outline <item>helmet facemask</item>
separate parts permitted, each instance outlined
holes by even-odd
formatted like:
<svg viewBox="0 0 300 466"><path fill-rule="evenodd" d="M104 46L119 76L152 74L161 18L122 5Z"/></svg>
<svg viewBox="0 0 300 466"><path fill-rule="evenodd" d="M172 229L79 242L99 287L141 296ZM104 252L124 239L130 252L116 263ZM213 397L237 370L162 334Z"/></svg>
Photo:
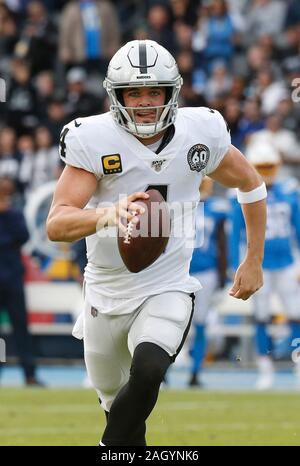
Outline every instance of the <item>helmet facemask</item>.
<svg viewBox="0 0 300 466"><path fill-rule="evenodd" d="M128 132L140 138L150 138L164 130L175 122L178 106L178 97L182 83L182 79L179 75L174 82L166 82L162 83L149 81L145 84L138 86L139 83L112 83L107 77L104 84L109 96L111 105L110 110L115 121ZM124 105L123 94L123 89L142 87L166 87L166 102L164 105L152 107L151 106L143 107L129 107ZM135 112L144 108L150 110L155 110L156 114L155 121L150 123L140 123L136 121Z"/></svg>

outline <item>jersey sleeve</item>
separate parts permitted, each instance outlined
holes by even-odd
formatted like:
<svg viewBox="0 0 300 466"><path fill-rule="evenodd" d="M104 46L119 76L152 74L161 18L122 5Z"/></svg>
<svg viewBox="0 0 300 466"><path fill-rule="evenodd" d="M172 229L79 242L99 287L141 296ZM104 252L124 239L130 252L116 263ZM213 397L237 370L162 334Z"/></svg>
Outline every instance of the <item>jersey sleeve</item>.
<svg viewBox="0 0 300 466"><path fill-rule="evenodd" d="M88 150L85 148L78 135L76 135L76 128L72 127L71 122L69 124L63 127L60 137L59 149L60 153L60 157L62 161L66 164L74 167L83 169L92 173L99 179L101 178L101 174L99 168L96 164L96 160L89 156Z"/></svg>
<svg viewBox="0 0 300 466"><path fill-rule="evenodd" d="M231 142L230 132L226 122L221 114L216 110L211 110L211 119L209 123L211 127L210 132L212 135L211 153L207 164L205 168L202 173L205 175L208 175L214 171L218 166L228 150L230 146Z"/></svg>

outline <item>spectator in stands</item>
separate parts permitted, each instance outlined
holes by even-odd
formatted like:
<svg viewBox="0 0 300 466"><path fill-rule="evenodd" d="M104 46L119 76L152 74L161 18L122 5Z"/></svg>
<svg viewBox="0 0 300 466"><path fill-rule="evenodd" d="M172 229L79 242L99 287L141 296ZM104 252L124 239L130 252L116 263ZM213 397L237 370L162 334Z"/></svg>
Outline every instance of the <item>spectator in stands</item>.
<svg viewBox="0 0 300 466"><path fill-rule="evenodd" d="M195 70L194 65L194 57L191 51L187 49L183 49L177 54L176 59L180 73L183 79L183 83L179 97L181 106L206 106L206 101L204 97L204 93L206 78L206 76L198 70Z"/></svg>
<svg viewBox="0 0 300 466"><path fill-rule="evenodd" d="M26 385L35 386L43 385L35 377L36 368L33 356L32 340L27 327L27 317L24 292L23 277L23 267L21 257L21 246L28 240L29 236L24 217L21 212L14 210L11 206L11 199L14 188L12 181L2 177L0 180L0 304L1 308L5 308L8 312L13 330L17 353L23 370Z"/></svg>
<svg viewBox="0 0 300 466"><path fill-rule="evenodd" d="M35 164L35 145L33 137L31 134L25 134L18 138L18 150L21 156L20 168L19 175L19 180L23 188L23 193L24 191L25 199L28 195L28 188L31 183L33 171Z"/></svg>
<svg viewBox="0 0 300 466"><path fill-rule="evenodd" d="M293 63L292 59L299 60L299 55L300 33L300 29L299 24L291 26L280 35L277 41L277 45L279 57L282 61L284 68L287 64L287 68L289 67L289 63Z"/></svg>
<svg viewBox="0 0 300 466"><path fill-rule="evenodd" d="M281 117L282 123L282 127L291 131L296 135L300 133L300 109L297 110L297 107L290 98L285 98L280 101L276 110L276 114Z"/></svg>
<svg viewBox="0 0 300 466"><path fill-rule="evenodd" d="M221 61L216 61L213 65L212 70L212 74L205 87L205 96L208 102L208 105L211 106L211 102L213 102L216 98L220 96L227 95L231 89L232 85L232 79L230 75L227 70L225 63Z"/></svg>
<svg viewBox="0 0 300 466"><path fill-rule="evenodd" d="M232 97L236 99L241 102L244 102L245 98L245 80L243 76L235 75L236 76L232 76L232 84L230 92L230 97Z"/></svg>
<svg viewBox="0 0 300 466"><path fill-rule="evenodd" d="M241 149L242 144L240 128L239 127L241 115L241 107L240 103L237 99L233 97L229 97L226 101L224 109L224 117L227 123L230 130L232 144Z"/></svg>
<svg viewBox="0 0 300 466"><path fill-rule="evenodd" d="M278 36L283 29L286 15L286 2L275 0L254 0L248 3L249 7L249 11L247 13L247 22L245 38L248 44L253 44L261 37L265 35L271 35L275 37Z"/></svg>
<svg viewBox="0 0 300 466"><path fill-rule="evenodd" d="M185 51L191 51L192 47L193 30L192 27L187 24L178 22L180 23L175 23L174 26L173 30L175 35L175 39L177 46L178 50Z"/></svg>
<svg viewBox="0 0 300 466"><path fill-rule="evenodd" d="M283 80L276 77L274 72L270 66L260 69L257 74L256 81L254 85L253 93L261 99L261 109L263 114L266 115L270 114L275 111L280 101L288 96L288 92L286 88L285 84Z"/></svg>
<svg viewBox="0 0 300 466"><path fill-rule="evenodd" d="M183 106L206 106L207 104L206 100L204 95L196 89L195 88L192 76L190 75L191 76L186 76L183 84L181 89L180 98L180 105Z"/></svg>
<svg viewBox="0 0 300 466"><path fill-rule="evenodd" d="M202 52L205 67L210 75L213 63L216 61L222 60L229 66L233 56L236 31L232 18L228 11L227 2L224 0L210 0L209 17L203 21L201 18L194 43L194 48L195 52Z"/></svg>
<svg viewBox="0 0 300 466"><path fill-rule="evenodd" d="M39 126L35 131L36 156L35 173L33 179L33 188L40 186L49 181L54 181L52 180L58 179L61 173L61 167L58 150L57 146L53 144L52 136L48 128L43 126Z"/></svg>
<svg viewBox="0 0 300 466"><path fill-rule="evenodd" d="M171 9L174 23L183 23L188 25L194 27L197 21L197 11L199 4L199 0L169 0L169 2Z"/></svg>
<svg viewBox="0 0 300 466"><path fill-rule="evenodd" d="M47 108L55 92L55 84L54 75L52 71L41 71L36 77L35 81L35 85L37 96L37 108L39 116L44 122L47 114Z"/></svg>
<svg viewBox="0 0 300 466"><path fill-rule="evenodd" d="M88 92L87 92L86 88L87 74L84 69L85 68L76 67L69 70L67 74L67 88L66 107L66 111L70 120L75 118L84 117L98 113L102 111L101 101L95 98L95 96Z"/></svg>
<svg viewBox="0 0 300 466"><path fill-rule="evenodd" d="M19 179L20 159L20 155L17 150L17 139L15 130L11 127L4 127L0 132L0 177L10 178L17 186Z"/></svg>
<svg viewBox="0 0 300 466"><path fill-rule="evenodd" d="M36 92L31 82L30 68L24 60L14 59L12 63L12 77L8 89L7 101L5 105L7 125L11 126L19 133L26 132L37 124Z"/></svg>
<svg viewBox="0 0 300 466"><path fill-rule="evenodd" d="M247 142L250 135L255 132L262 130L265 126L264 120L261 113L260 107L260 103L259 99L255 98L250 98L245 101L243 109L243 115L238 126L238 132L236 136L239 140L239 144L238 146L242 151Z"/></svg>
<svg viewBox="0 0 300 466"><path fill-rule="evenodd" d="M254 144L267 143L272 145L279 152L284 165L282 172L283 173L291 175L296 175L300 176L300 150L299 143L294 132L288 129L283 128L282 119L277 111L266 119L266 128L260 131L253 133L250 139L250 144Z"/></svg>
<svg viewBox="0 0 300 466"><path fill-rule="evenodd" d="M68 66L75 66L79 64L86 64L97 69L101 68L102 72L106 68L107 62L117 50L120 45L120 27L116 10L112 3L105 0L77 0L68 2L62 13L60 22L59 43L59 57L62 62Z"/></svg>
<svg viewBox="0 0 300 466"><path fill-rule="evenodd" d="M265 50L259 44L255 44L247 49L246 58L247 63L246 64L246 68L245 73L249 81L253 79L257 74L259 70L266 67L269 63L268 57Z"/></svg>
<svg viewBox="0 0 300 466"><path fill-rule="evenodd" d="M0 59L1 69L3 65L3 72L4 70L4 64L2 64L3 59L8 57L12 54L18 37L17 32L17 26L15 18L13 14L5 4L1 3L0 6Z"/></svg>
<svg viewBox="0 0 300 466"><path fill-rule="evenodd" d="M59 143L60 135L62 127L69 121L66 111L66 106L64 98L59 94L53 96L47 108L47 117L44 123L49 129L54 143L56 145Z"/></svg>
<svg viewBox="0 0 300 466"><path fill-rule="evenodd" d="M58 152L58 148L52 145L52 139L49 130L45 127L38 127L35 132L35 138L31 135L24 135L19 138L18 145L21 156L21 160L19 176L19 180L23 187L25 198L34 193L35 190L49 181L56 180L60 172L60 166Z"/></svg>
<svg viewBox="0 0 300 466"><path fill-rule="evenodd" d="M174 35L172 29L170 7L162 2L152 5L148 12L148 38L157 42L161 45L168 48L169 52L175 55L176 51L176 47Z"/></svg>
<svg viewBox="0 0 300 466"><path fill-rule="evenodd" d="M287 0L287 8L285 20L285 28L287 29L291 26L299 25L300 23L300 5L299 0Z"/></svg>
<svg viewBox="0 0 300 466"><path fill-rule="evenodd" d="M48 70L52 69L56 61L57 35L56 27L42 2L38 0L32 0L27 5L27 15L15 52L18 57L28 60L30 64L32 76L43 70Z"/></svg>

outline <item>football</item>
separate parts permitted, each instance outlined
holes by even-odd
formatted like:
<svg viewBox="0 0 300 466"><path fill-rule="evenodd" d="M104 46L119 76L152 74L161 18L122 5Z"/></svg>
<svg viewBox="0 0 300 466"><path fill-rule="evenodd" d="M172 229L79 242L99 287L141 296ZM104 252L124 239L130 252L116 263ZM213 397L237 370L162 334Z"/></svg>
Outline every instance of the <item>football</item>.
<svg viewBox="0 0 300 466"><path fill-rule="evenodd" d="M123 223L126 228L125 234L119 230L118 239L118 245L120 254L125 265L130 272L137 273L148 267L156 261L166 248L170 233L170 214L167 203L159 191L155 189L151 189L145 192L150 195L147 200L135 201L146 209L143 214L138 216L138 221L135 225L133 222Z"/></svg>

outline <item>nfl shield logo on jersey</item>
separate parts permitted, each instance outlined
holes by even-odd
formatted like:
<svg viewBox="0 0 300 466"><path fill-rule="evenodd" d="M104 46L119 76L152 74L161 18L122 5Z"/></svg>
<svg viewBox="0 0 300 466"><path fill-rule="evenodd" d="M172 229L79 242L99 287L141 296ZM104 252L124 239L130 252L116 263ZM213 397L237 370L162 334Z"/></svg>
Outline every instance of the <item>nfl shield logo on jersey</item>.
<svg viewBox="0 0 300 466"><path fill-rule="evenodd" d="M199 172L205 168L209 160L210 154L209 148L206 145L202 144L197 144L193 146L192 146L188 153L187 157L189 165L191 170Z"/></svg>
<svg viewBox="0 0 300 466"><path fill-rule="evenodd" d="M98 311L95 307L91 307L91 314L93 317L97 317L98 315Z"/></svg>
<svg viewBox="0 0 300 466"><path fill-rule="evenodd" d="M162 166L166 160L155 160L153 161L152 162L151 167L154 168L155 171L160 172L162 168Z"/></svg>

